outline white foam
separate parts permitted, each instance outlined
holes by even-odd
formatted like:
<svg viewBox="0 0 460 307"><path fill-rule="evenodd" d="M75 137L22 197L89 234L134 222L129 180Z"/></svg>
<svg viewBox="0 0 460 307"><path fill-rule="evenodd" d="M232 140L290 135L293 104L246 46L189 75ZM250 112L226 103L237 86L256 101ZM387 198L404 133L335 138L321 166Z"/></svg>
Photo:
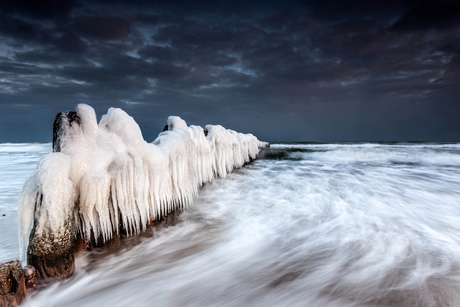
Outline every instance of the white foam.
<svg viewBox="0 0 460 307"><path fill-rule="evenodd" d="M0 143L0 153L9 153L30 152L47 152L49 151L51 147L50 143Z"/></svg>
<svg viewBox="0 0 460 307"><path fill-rule="evenodd" d="M113 233L118 231L118 226L120 221L129 234L136 234L146 227L151 219L166 215L174 209L188 207L198 192L198 188L204 183L211 181L214 176L225 177L227 173L256 157L261 147L267 145L250 134L242 134L217 126L210 125L206 126L208 133L207 137L201 127L187 125L181 118L173 116L168 118L168 131L163 131L151 145L143 139L141 131L134 119L121 109L110 108L97 125L96 115L92 107L80 103L75 109L80 119L80 125L73 123L59 135L61 152L49 154L40 162L36 171L23 187L19 202L19 237L28 245L28 234L34 216L40 227L36 230L38 235L42 235L45 228L58 231L67 220L75 218L76 226L82 225L80 230L88 240L93 230L95 238L102 236L103 240L110 239ZM35 204L40 204L36 211Z"/></svg>
<svg viewBox="0 0 460 307"><path fill-rule="evenodd" d="M102 258L89 253L73 279L30 297L30 306L140 305L154 304L161 306L437 306L460 306L460 190L459 167L429 164L401 165L388 163L384 156L380 163L336 163L332 157L314 160L258 160L250 167L213 181L201 190L193 208L182 214L182 223L155 232L155 240L144 239L139 245L131 244L125 251ZM409 144L404 151L422 157L429 149L415 149ZM401 150L388 148L390 156L397 155ZM347 154L361 153L351 150ZM330 153L322 150L318 155Z"/></svg>
<svg viewBox="0 0 460 307"><path fill-rule="evenodd" d="M275 150L296 149L300 149L299 151L289 152L288 157L293 159L314 161L339 164L362 163L372 163L385 164L390 163L435 165L460 166L460 144L425 144L421 145L415 144L406 145L400 144L393 144L389 145L383 144L272 144L271 149Z"/></svg>

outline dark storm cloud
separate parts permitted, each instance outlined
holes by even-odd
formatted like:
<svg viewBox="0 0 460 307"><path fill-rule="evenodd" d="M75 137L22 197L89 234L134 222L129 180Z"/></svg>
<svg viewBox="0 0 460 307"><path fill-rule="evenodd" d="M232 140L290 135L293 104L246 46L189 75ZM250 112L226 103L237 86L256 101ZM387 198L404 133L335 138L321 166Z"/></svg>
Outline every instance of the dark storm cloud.
<svg viewBox="0 0 460 307"><path fill-rule="evenodd" d="M402 17L393 25L392 29L396 30L411 31L409 30L416 31L430 29L434 28L439 29L450 28L454 26L458 26L460 22L459 18L460 14L460 2L453 0L429 1L423 1L407 0L407 8Z"/></svg>
<svg viewBox="0 0 460 307"><path fill-rule="evenodd" d="M15 16L19 16L33 19L44 20L52 19L55 20L66 18L77 4L72 0L44 0L40 1L28 0L5 0L0 3L0 9L5 13L9 15Z"/></svg>
<svg viewBox="0 0 460 307"><path fill-rule="evenodd" d="M168 46L165 47L161 46L149 45L147 46L142 48L137 51L138 55L145 59L154 59L162 61L171 61L173 57L173 52L174 52L172 48Z"/></svg>
<svg viewBox="0 0 460 307"><path fill-rule="evenodd" d="M81 53L87 51L87 47L88 45L77 35L71 32L66 32L68 33L64 33L57 38L54 42L54 46L58 49L64 52L69 53Z"/></svg>
<svg viewBox="0 0 460 307"><path fill-rule="evenodd" d="M0 24L0 32L4 37L16 39L18 43L26 42L31 43L37 43L37 44L50 42L52 40L49 34L45 31L43 26L40 24L27 21L18 18L14 18L9 16L4 16Z"/></svg>
<svg viewBox="0 0 460 307"><path fill-rule="evenodd" d="M85 37L93 39L112 40L118 40L126 38L128 36L130 28L128 24L123 20L119 18L114 17L88 16L84 16L78 18L75 22L74 26L79 34Z"/></svg>
<svg viewBox="0 0 460 307"><path fill-rule="evenodd" d="M138 1L134 3L125 1L3 1L0 5L1 12L0 29L0 104L4 111L0 116L0 140L46 140L50 131L41 130L29 135L5 132L20 123L10 118L37 119L37 115L44 114L51 119L59 111L71 109L78 103L92 104L100 114L111 106L123 108L139 122L147 139L152 140L161 128L167 115L176 114L195 124L220 123L236 130L246 130L268 140L348 140L459 139L460 127L453 115L460 113L458 85L460 81L459 26L460 5L453 1L388 1L372 0L336 1L305 0L284 2L276 1L243 2L193 1Z"/></svg>

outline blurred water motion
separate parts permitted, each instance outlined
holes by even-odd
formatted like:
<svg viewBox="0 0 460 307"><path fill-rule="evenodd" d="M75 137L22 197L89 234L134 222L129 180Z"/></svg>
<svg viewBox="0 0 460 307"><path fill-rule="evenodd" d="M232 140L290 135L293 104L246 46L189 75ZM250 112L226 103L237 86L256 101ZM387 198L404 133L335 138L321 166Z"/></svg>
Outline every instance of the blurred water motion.
<svg viewBox="0 0 460 307"><path fill-rule="evenodd" d="M93 251L78 260L76 277L52 286L28 298L24 306L122 306L131 305L188 306L460 306L460 146L429 144L405 145L357 144L351 145L273 145L269 152L254 163L204 187L192 206L181 215L176 225L145 233L141 237L126 239L118 252Z"/></svg>

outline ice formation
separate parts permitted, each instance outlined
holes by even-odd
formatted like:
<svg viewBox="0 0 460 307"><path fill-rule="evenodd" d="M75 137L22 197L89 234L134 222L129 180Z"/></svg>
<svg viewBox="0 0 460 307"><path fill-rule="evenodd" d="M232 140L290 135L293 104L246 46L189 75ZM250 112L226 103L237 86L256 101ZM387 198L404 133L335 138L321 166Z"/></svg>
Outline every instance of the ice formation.
<svg viewBox="0 0 460 307"><path fill-rule="evenodd" d="M88 105L80 104L75 108L80 121L67 124L68 128L60 132L60 152L52 152L41 160L36 171L28 180L22 189L19 201L19 236L23 246L27 246L29 233L33 222L38 223L34 234L40 236L45 231L60 232L70 220L77 230L89 240L92 229L95 238L110 239L113 233L118 233L120 223L129 234L138 234L153 219L166 215L174 209L188 207L198 192L199 187L216 176L225 177L227 173L256 157L259 150L267 144L258 140L255 136L228 130L218 125L207 125L205 130L197 126L188 126L181 118L174 116L167 118L168 130L161 133L153 143L148 143L144 140L140 129L135 120L122 110L117 108L110 108L97 125L95 110Z"/></svg>

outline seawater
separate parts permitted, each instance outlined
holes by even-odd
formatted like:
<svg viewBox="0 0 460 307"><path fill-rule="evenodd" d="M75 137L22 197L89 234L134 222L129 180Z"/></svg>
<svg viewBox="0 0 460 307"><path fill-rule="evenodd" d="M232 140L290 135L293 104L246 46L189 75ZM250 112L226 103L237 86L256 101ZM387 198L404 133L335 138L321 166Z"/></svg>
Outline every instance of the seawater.
<svg viewBox="0 0 460 307"><path fill-rule="evenodd" d="M122 248L115 252L91 251L78 259L76 276L38 292L27 299L25 306L125 306L129 304L169 306L455 306L460 306L460 144L375 144L276 144L261 154L258 160L223 179L217 179L203 187L193 205L179 216L178 224L149 232L140 237L124 240ZM9 214L5 217L0 216L3 230L3 221L13 221L18 192L40 158L50 149L51 145L21 144L31 151L14 151L15 146L2 144L0 148L1 177L0 208ZM3 258L18 254L16 232L8 230L6 242L2 234L0 254Z"/></svg>
<svg viewBox="0 0 460 307"><path fill-rule="evenodd" d="M19 258L17 207L19 194L25 181L29 178L37 167L37 164L40 159L51 151L51 143L0 143L0 239L0 262L4 262L10 260Z"/></svg>

